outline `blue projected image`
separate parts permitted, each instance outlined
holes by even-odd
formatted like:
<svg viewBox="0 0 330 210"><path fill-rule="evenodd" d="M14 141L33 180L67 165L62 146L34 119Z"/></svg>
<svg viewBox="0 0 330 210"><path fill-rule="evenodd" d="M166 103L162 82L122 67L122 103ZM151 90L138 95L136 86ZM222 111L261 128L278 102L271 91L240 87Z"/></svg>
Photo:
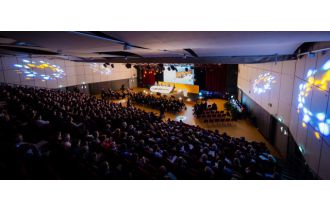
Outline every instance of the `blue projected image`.
<svg viewBox="0 0 330 210"><path fill-rule="evenodd" d="M306 83L299 85L299 92L297 100L298 100L297 112L302 115L303 119L302 126L305 127L308 125L312 126L315 130L314 134L317 139L321 138L320 134L324 136L330 136L330 119L326 117L326 113L322 112L316 113L312 113L306 105L306 98L311 92L313 85L319 86L320 90L327 91L328 89L328 85L330 81L330 60L329 60L323 64L319 71L316 69L311 69L307 71L306 78ZM319 75L322 77L319 79L315 79L314 76Z"/></svg>
<svg viewBox="0 0 330 210"><path fill-rule="evenodd" d="M254 93L255 93L259 94L264 93L272 88L272 84L276 82L275 77L268 72L267 73L263 73L259 75L257 79L255 79L253 85L253 89Z"/></svg>
<svg viewBox="0 0 330 210"><path fill-rule="evenodd" d="M39 61L37 65L35 61L31 61L26 59L22 59L22 62L26 64L23 65L19 64L14 64L15 71L19 74L24 75L24 79L26 80L35 79L39 79L43 81L49 80L60 79L64 77L66 75L63 69L59 66L54 64L52 66L51 64L44 61ZM46 75L47 70L53 72L50 74Z"/></svg>

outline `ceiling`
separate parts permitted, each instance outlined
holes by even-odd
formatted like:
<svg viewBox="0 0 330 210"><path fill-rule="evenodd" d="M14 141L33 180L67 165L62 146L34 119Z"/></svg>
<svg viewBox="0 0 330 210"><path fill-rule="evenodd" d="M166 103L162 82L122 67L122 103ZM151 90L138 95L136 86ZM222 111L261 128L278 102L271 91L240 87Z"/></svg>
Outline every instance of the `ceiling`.
<svg viewBox="0 0 330 210"><path fill-rule="evenodd" d="M257 62L273 59L288 59L303 44L307 42L321 42L330 41L330 32L168 32L165 31L161 32L0 32L0 55L34 55L52 57L62 57L69 60L96 62L166 62L204 62L234 63Z"/></svg>

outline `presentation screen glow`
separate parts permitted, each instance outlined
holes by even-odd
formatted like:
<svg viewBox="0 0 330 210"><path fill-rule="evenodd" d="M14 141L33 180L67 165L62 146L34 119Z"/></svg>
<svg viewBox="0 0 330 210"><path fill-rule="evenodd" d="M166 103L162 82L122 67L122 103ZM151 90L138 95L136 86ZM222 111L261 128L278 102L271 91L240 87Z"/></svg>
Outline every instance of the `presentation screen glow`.
<svg viewBox="0 0 330 210"><path fill-rule="evenodd" d="M194 85L194 65L192 64L164 64L164 69L165 67L164 74L164 82L168 82L184 84Z"/></svg>

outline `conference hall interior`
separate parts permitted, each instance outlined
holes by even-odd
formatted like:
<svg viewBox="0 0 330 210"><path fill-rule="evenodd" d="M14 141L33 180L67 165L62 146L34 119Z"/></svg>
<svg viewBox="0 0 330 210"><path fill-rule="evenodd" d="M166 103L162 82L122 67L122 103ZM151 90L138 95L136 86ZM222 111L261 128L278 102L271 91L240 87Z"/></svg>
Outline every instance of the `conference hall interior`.
<svg viewBox="0 0 330 210"><path fill-rule="evenodd" d="M330 75L330 32L230 32L150 31L146 32L114 31L47 31L22 32L0 31L0 179L31 180L171 180L289 180L330 179L330 99L329 95Z"/></svg>

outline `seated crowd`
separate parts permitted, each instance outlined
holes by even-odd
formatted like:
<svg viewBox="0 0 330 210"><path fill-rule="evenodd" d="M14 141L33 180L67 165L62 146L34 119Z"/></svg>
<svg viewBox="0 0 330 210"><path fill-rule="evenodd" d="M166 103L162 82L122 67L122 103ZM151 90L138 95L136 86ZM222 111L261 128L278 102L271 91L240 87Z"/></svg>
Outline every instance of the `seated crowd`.
<svg viewBox="0 0 330 210"><path fill-rule="evenodd" d="M211 105L207 105L207 101L203 101L200 103L196 103L194 106L194 115L199 116L205 112L203 111L210 110L217 111L218 108L217 107L216 103L214 103Z"/></svg>
<svg viewBox="0 0 330 210"><path fill-rule="evenodd" d="M164 109L164 111L174 113L178 113L182 111L185 107L185 105L183 101L175 98L176 97L171 96L171 97L162 96L158 97L155 96L150 94L146 94L142 92L137 92L139 93L132 92L131 94L130 92L130 97L131 101L140 104L146 105L151 108L158 109Z"/></svg>
<svg viewBox="0 0 330 210"><path fill-rule="evenodd" d="M126 90L122 90L116 91L109 89L105 90L102 90L101 93L101 98L105 100L115 100L124 99L128 93L130 91Z"/></svg>
<svg viewBox="0 0 330 210"><path fill-rule="evenodd" d="M265 145L261 143L247 141L243 138L234 138L227 135L205 130L197 127L174 121L163 121L154 114L143 111L132 106L126 107L82 93L66 92L55 90L0 86L0 168L2 172L0 176L7 179L278 179L279 175L276 160L269 153Z"/></svg>

